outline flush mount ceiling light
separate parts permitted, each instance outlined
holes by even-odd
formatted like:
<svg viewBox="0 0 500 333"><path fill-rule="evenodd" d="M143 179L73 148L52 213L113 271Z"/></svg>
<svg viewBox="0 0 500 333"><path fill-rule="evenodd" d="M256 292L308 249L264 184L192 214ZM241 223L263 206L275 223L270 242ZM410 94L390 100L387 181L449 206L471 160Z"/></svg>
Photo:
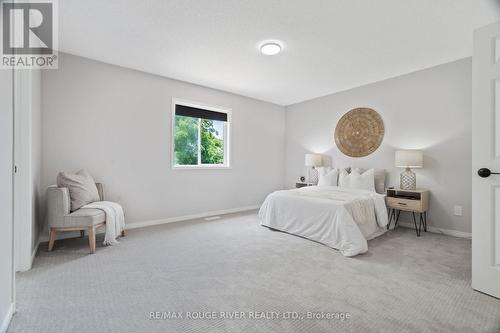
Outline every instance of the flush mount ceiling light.
<svg viewBox="0 0 500 333"><path fill-rule="evenodd" d="M260 50L262 54L267 55L275 55L281 52L282 48L281 43L280 43L276 41L270 41L266 42L263 42L260 46Z"/></svg>

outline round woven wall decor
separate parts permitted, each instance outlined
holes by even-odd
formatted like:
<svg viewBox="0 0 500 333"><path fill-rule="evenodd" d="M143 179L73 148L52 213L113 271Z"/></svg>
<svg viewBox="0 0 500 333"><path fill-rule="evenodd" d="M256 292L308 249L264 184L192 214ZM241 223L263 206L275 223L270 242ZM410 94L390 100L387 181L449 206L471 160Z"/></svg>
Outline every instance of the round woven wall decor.
<svg viewBox="0 0 500 333"><path fill-rule="evenodd" d="M382 119L378 113L372 109L368 108L356 108L344 114L337 124L335 131L335 143L342 153L351 157L361 157L366 156L374 152L380 145L384 136L384 125Z"/></svg>

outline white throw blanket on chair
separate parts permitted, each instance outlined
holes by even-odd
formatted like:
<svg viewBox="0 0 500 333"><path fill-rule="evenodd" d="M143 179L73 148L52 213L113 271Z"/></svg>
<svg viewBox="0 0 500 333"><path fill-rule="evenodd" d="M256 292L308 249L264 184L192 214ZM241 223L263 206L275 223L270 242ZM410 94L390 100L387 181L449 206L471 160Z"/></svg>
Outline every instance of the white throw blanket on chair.
<svg viewBox="0 0 500 333"><path fill-rule="evenodd" d="M124 214L122 207L118 204L113 202L105 201L98 201L86 205L81 208L88 208L99 209L105 212L106 220L106 227L105 238L103 244L106 245L114 245L119 243L116 239L121 233L124 229L125 225Z"/></svg>

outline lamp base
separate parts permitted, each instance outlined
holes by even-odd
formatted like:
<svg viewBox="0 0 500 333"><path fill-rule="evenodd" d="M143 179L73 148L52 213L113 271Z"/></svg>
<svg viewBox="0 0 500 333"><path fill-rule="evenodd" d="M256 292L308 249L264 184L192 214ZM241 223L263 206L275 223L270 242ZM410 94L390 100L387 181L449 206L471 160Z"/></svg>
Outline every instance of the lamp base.
<svg viewBox="0 0 500 333"><path fill-rule="evenodd" d="M314 167L312 167L310 171L309 178L309 183L313 184L317 184L319 180L319 175L318 170Z"/></svg>
<svg viewBox="0 0 500 333"><path fill-rule="evenodd" d="M406 168L406 170L400 174L400 188L404 190L415 190L416 188L416 175L410 168Z"/></svg>

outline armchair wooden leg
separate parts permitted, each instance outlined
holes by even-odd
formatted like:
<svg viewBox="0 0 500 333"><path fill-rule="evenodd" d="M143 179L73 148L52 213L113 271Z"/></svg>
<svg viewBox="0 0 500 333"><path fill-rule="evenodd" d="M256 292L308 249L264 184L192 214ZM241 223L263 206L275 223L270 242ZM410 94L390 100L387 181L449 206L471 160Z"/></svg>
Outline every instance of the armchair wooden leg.
<svg viewBox="0 0 500 333"><path fill-rule="evenodd" d="M85 232L86 231L82 230L80 232L80 237L83 238L85 237Z"/></svg>
<svg viewBox="0 0 500 333"><path fill-rule="evenodd" d="M127 236L126 235L126 231L124 230L126 229L122 230L121 235L123 237Z"/></svg>
<svg viewBox="0 0 500 333"><path fill-rule="evenodd" d="M54 244L56 236L56 229L52 228L50 230L49 242L48 246L48 250L50 253L53 249Z"/></svg>
<svg viewBox="0 0 500 333"><path fill-rule="evenodd" d="M89 227L88 231L89 239L90 253L93 254L95 253L96 247L95 229L93 226L91 227Z"/></svg>

